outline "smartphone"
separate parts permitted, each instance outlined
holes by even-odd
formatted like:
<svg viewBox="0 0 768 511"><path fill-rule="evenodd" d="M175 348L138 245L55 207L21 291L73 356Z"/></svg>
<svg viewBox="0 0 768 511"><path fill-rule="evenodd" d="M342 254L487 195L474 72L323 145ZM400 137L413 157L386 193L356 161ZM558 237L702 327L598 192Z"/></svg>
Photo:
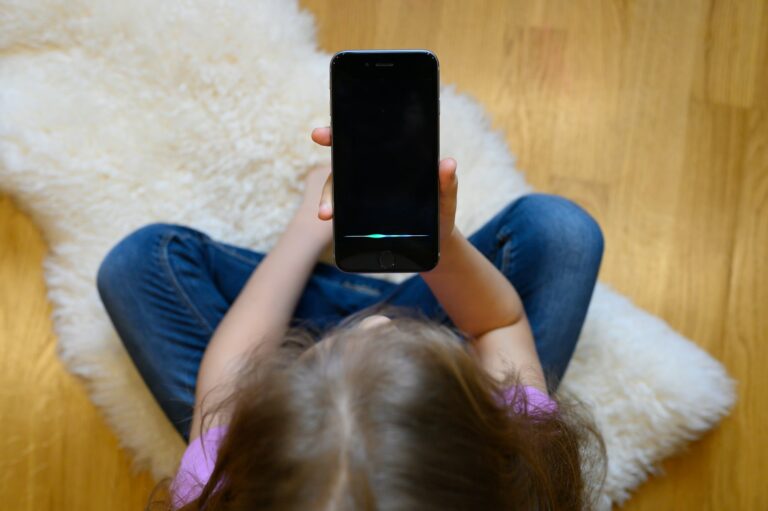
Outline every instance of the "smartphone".
<svg viewBox="0 0 768 511"><path fill-rule="evenodd" d="M437 57L428 50L354 50L337 52L330 61L330 99L332 142L333 221L333 256L338 269L351 273L421 272L435 268L439 259L439 65Z"/></svg>

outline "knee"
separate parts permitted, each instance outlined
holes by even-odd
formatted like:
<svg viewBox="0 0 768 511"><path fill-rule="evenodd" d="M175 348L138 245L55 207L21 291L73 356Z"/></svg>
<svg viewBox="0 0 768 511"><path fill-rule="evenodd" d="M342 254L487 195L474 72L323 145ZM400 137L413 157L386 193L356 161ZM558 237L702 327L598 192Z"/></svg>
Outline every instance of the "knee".
<svg viewBox="0 0 768 511"><path fill-rule="evenodd" d="M152 255L161 242L184 227L172 224L158 223L153 223L144 226L127 235L114 246L106 255L100 264L97 273L96 280L97 288L103 302L107 303L111 299L122 294L131 283L137 281L136 275L148 270L147 266L153 264L154 259Z"/></svg>
<svg viewBox="0 0 768 511"><path fill-rule="evenodd" d="M531 241L545 254L556 254L558 257L582 261L599 267L604 249L604 236L599 224L589 213L576 203L561 196L544 194L531 194L518 199L514 205L518 215L522 217L526 229L530 229Z"/></svg>

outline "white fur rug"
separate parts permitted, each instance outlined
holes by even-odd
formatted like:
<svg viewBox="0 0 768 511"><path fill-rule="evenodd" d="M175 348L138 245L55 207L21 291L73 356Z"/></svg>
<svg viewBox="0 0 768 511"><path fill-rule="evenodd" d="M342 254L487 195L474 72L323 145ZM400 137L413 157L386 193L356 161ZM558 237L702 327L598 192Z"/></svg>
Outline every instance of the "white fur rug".
<svg viewBox="0 0 768 511"><path fill-rule="evenodd" d="M134 459L136 469L149 468L157 478L173 474L185 446L151 397L115 334L98 299L94 278L99 262L111 245L132 229L154 220L187 223L223 240L268 251L300 201L303 174L310 164L329 159L328 151L315 146L309 139L310 128L328 123L328 54L316 51L314 20L292 0L168 0L161 2L150 0L0 0L0 188L14 197L42 229L51 249L44 266L62 361L73 372L86 378L91 396ZM727 413L734 401L733 383L720 364L692 343L603 285L598 285L578 349L562 386L590 404L608 444L609 470L603 505L623 501L658 462L713 426ZM470 233L510 200L531 190L517 170L502 136L490 130L489 121L477 103L446 85L442 92L442 154L455 156L460 163L461 183L457 224Z"/></svg>

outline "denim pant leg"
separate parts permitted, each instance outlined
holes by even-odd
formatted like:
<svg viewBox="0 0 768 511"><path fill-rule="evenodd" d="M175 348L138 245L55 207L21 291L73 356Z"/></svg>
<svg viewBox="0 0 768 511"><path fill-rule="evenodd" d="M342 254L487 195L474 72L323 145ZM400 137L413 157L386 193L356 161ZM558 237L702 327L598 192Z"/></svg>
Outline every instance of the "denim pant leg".
<svg viewBox="0 0 768 511"><path fill-rule="evenodd" d="M144 381L169 419L183 438L187 441L192 417L197 376L202 357L215 329L265 254L215 241L203 233L184 226L168 224L150 224L128 235L109 252L100 266L97 278L97 285L103 304L121 339ZM336 323L351 312L372 304L395 284L359 275L347 274L328 264L317 263L294 312L294 323L321 330Z"/></svg>
<svg viewBox="0 0 768 511"><path fill-rule="evenodd" d="M467 239L490 260L515 287L521 298L532 329L538 354L545 372L550 390L554 391L565 372L576 345L593 292L603 253L603 236L598 224L587 212L574 203L562 197L542 194L530 194L512 202ZM387 302L399 305L418 307L427 315L450 326L454 326L422 278L417 275L405 281L384 298Z"/></svg>

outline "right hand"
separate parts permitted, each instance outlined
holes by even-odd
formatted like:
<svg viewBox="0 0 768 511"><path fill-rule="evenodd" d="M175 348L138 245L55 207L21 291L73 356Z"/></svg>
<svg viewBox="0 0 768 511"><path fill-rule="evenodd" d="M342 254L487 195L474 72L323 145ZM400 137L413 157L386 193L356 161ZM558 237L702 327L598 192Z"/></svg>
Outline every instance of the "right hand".
<svg viewBox="0 0 768 511"><path fill-rule="evenodd" d="M457 168L457 163L455 159L449 157L441 160L438 169L440 185L439 208L441 242L451 236L454 231L455 216L457 201L458 179L456 172ZM318 208L318 218L322 220L329 220L333 218L332 196L332 175L330 172L323 187ZM332 146L332 136L330 127L320 127L313 130L311 136L312 140L320 145L328 147Z"/></svg>

